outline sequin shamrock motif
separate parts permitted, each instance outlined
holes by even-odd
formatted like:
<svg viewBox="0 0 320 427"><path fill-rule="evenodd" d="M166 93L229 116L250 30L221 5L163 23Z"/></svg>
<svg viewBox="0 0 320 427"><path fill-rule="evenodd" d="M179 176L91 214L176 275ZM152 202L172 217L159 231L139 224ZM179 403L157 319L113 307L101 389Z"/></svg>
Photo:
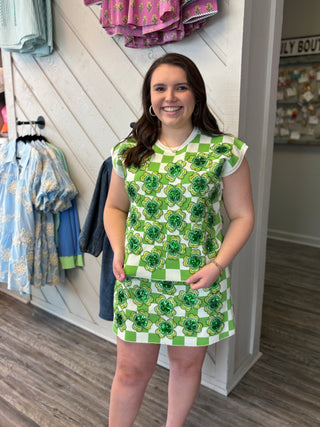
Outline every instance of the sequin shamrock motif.
<svg viewBox="0 0 320 427"><path fill-rule="evenodd" d="M222 314L218 314L212 318L212 317L209 318L207 322L208 328L208 333L211 335L215 335L223 330L224 325L223 316Z"/></svg>
<svg viewBox="0 0 320 427"><path fill-rule="evenodd" d="M127 143L123 144L119 147L119 152L118 150L119 156L123 158L127 150L134 147L135 145L135 143L131 141L131 142L128 141ZM118 147L117 145L116 148Z"/></svg>
<svg viewBox="0 0 320 427"><path fill-rule="evenodd" d="M147 331L149 330L152 325L152 323L149 319L147 314L144 312L139 311L138 313L132 312L134 313L131 313L130 319L133 323L132 328L138 332Z"/></svg>
<svg viewBox="0 0 320 427"><path fill-rule="evenodd" d="M165 192L167 196L167 202L170 207L172 207L176 205L181 206L182 206L186 199L183 195L186 189L179 184L177 185L170 185L165 188Z"/></svg>
<svg viewBox="0 0 320 427"><path fill-rule="evenodd" d="M198 309L201 305L201 301L198 297L198 291L194 290L190 290L186 292L184 291L180 291L178 298L181 303L181 307L187 311L189 311L193 309Z"/></svg>
<svg viewBox="0 0 320 427"><path fill-rule="evenodd" d="M185 175L187 172L185 167L186 163L184 161L180 160L174 163L170 163L165 166L165 170L167 171L166 177L169 181L173 182L176 178L182 179Z"/></svg>
<svg viewBox="0 0 320 427"><path fill-rule="evenodd" d="M219 180L220 179L224 164L225 160L220 160L219 162L214 164L211 169L213 173L215 179Z"/></svg>
<svg viewBox="0 0 320 427"><path fill-rule="evenodd" d="M128 292L124 289L119 289L116 293L116 299L118 303L121 308L125 308L127 306Z"/></svg>
<svg viewBox="0 0 320 427"><path fill-rule="evenodd" d="M161 176L159 173L155 172L149 173L151 172L147 172L142 175L141 180L143 181L143 185L142 187L143 189L147 194L156 193L160 191L163 185L160 183Z"/></svg>
<svg viewBox="0 0 320 427"><path fill-rule="evenodd" d="M129 279L131 278L127 276L122 283L123 286L130 287L132 283L131 279Z"/></svg>
<svg viewBox="0 0 320 427"><path fill-rule="evenodd" d="M204 221L206 225L208 230L211 230L215 224L216 217L214 212L212 211L210 212L209 210L206 215Z"/></svg>
<svg viewBox="0 0 320 427"><path fill-rule="evenodd" d="M130 212L128 216L128 225L133 228L138 230L140 222L139 220L141 216L141 215L134 206L130 209Z"/></svg>
<svg viewBox="0 0 320 427"><path fill-rule="evenodd" d="M195 226L192 230L188 230L185 234L185 239L188 240L188 245L191 247L197 247L201 244L202 244L204 236L203 237L203 232L200 226Z"/></svg>
<svg viewBox="0 0 320 427"><path fill-rule="evenodd" d="M117 311L114 316L115 325L122 331L124 331L126 328L126 318L123 312L119 311Z"/></svg>
<svg viewBox="0 0 320 427"><path fill-rule="evenodd" d="M187 210L191 213L191 218L190 216L191 221L195 222L199 222L202 221L205 215L206 209L206 204L205 200L201 199L199 199L197 203L191 202L189 205Z"/></svg>
<svg viewBox="0 0 320 427"><path fill-rule="evenodd" d="M212 204L218 200L219 191L219 187L218 186L214 186L210 191L208 195L208 202Z"/></svg>
<svg viewBox="0 0 320 427"><path fill-rule="evenodd" d="M214 145L210 148L212 152L218 156L222 156L221 155L225 156L230 157L232 152L232 146L231 144L223 143L219 143Z"/></svg>
<svg viewBox="0 0 320 427"><path fill-rule="evenodd" d="M141 253L142 249L142 239L140 235L136 234L129 233L127 239L127 246L126 246L129 253L132 253L137 255Z"/></svg>
<svg viewBox="0 0 320 427"><path fill-rule="evenodd" d="M156 286L159 291L171 295L169 294L174 294L176 291L175 282L173 281L158 281L160 282L156 282Z"/></svg>
<svg viewBox="0 0 320 427"><path fill-rule="evenodd" d="M136 183L130 182L126 184L126 188L128 195L130 201L132 202L137 201L138 197L139 186Z"/></svg>
<svg viewBox="0 0 320 427"><path fill-rule="evenodd" d="M201 255L200 250L193 250L189 256L184 257L184 261L183 262L184 266L189 267L190 272L193 273L197 272L200 268L204 266L205 264L204 258Z"/></svg>
<svg viewBox="0 0 320 427"><path fill-rule="evenodd" d="M175 316L176 312L174 308L176 305L174 298L170 297L171 298L166 298L162 296L161 296L156 299L157 305L154 310L161 316L165 316L170 317Z"/></svg>
<svg viewBox="0 0 320 427"><path fill-rule="evenodd" d="M185 253L186 245L182 243L181 244L181 240L179 236L173 236L175 237L170 237L165 244L164 248L167 253L169 259L175 259L179 258L179 256L184 254Z"/></svg>
<svg viewBox="0 0 320 427"><path fill-rule="evenodd" d="M155 220L160 218L162 214L161 206L161 202L159 200L155 199L145 199L143 202L144 210L144 214L146 218L150 220L151 219Z"/></svg>
<svg viewBox="0 0 320 427"><path fill-rule="evenodd" d="M206 194L209 188L208 183L209 182L208 177L204 174L205 175L200 175L196 173L194 173L190 178L190 191L192 195L202 195L202 196Z"/></svg>
<svg viewBox="0 0 320 427"><path fill-rule="evenodd" d="M148 161L142 161L142 162L138 169L140 171L138 172L147 171L150 164L150 162Z"/></svg>
<svg viewBox="0 0 320 427"><path fill-rule="evenodd" d="M218 250L218 246L216 240L213 238L207 237L205 240L203 247L204 251L205 254L209 256L209 258L212 258L215 254L216 256L216 251Z"/></svg>
<svg viewBox="0 0 320 427"><path fill-rule="evenodd" d="M210 291L215 293L221 290L219 289L221 288L219 279L218 279L209 287L211 288L208 288Z"/></svg>
<svg viewBox="0 0 320 427"><path fill-rule="evenodd" d="M187 318L183 318L179 324L183 327L183 331L185 335L191 336L195 336L200 332L202 328L202 324L198 322L199 318L198 317L192 314L190 314Z"/></svg>
<svg viewBox="0 0 320 427"><path fill-rule="evenodd" d="M128 172L131 172L129 173L134 174L138 172L139 170L139 168L133 164L128 167Z"/></svg>
<svg viewBox="0 0 320 427"><path fill-rule="evenodd" d="M133 293L134 297L133 299L136 305L137 304L139 306L146 304L148 305L153 302L153 298L152 297L150 291L147 287L143 286L135 286L133 289Z"/></svg>
<svg viewBox="0 0 320 427"><path fill-rule="evenodd" d="M221 310L222 306L222 294L219 292L215 293L217 294L207 296L205 299L206 305L204 308L206 312L210 314L213 312L218 312Z"/></svg>
<svg viewBox="0 0 320 427"><path fill-rule="evenodd" d="M152 244L155 242L161 243L164 239L166 234L162 233L162 227L160 223L156 222L152 223L154 224L148 223L146 223L144 227L144 231L145 233L144 238L148 243Z"/></svg>
<svg viewBox="0 0 320 427"><path fill-rule="evenodd" d="M155 271L155 270L163 267L165 261L162 256L161 252L157 249L156 248L149 252L150 251L145 252L142 256L142 260L146 263L145 267L146 269L151 272Z"/></svg>
<svg viewBox="0 0 320 427"><path fill-rule="evenodd" d="M167 220L166 227L172 232L176 230L178 230L181 232L185 229L186 225L185 218L186 217L185 213L180 210L179 210L172 212L173 211L168 211L165 215L165 219Z"/></svg>
<svg viewBox="0 0 320 427"><path fill-rule="evenodd" d="M208 169L209 167L209 162L210 164L209 158L202 154L196 154L198 155L193 155L189 157L188 161L191 162L191 166L190 166L192 170L201 171L199 170Z"/></svg>
<svg viewBox="0 0 320 427"><path fill-rule="evenodd" d="M175 331L176 323L171 319L165 320L159 319L155 324L159 327L156 329L156 333L161 337L159 338L164 338L166 337L170 339L172 339L177 335Z"/></svg>

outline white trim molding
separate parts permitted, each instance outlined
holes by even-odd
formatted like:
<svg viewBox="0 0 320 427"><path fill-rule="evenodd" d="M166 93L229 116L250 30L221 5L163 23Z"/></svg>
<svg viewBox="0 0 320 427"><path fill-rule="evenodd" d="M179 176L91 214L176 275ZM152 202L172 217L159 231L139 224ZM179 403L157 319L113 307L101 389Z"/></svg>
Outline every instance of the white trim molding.
<svg viewBox="0 0 320 427"><path fill-rule="evenodd" d="M273 229L269 228L268 231L268 238L277 240L281 240L309 246L318 247L320 247L320 237L317 237L293 233L281 230Z"/></svg>

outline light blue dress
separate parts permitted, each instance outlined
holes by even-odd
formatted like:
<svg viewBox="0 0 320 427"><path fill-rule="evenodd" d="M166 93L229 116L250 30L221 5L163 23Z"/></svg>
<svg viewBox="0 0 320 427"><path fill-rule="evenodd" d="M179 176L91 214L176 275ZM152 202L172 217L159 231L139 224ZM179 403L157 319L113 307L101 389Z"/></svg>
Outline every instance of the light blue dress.
<svg viewBox="0 0 320 427"><path fill-rule="evenodd" d="M20 291L22 293L30 293L30 285L39 286L46 284L59 284L58 256L54 236L54 221L53 214L67 209L71 206L71 201L77 194L76 188L64 170L63 165L54 162L52 156L54 151L49 148L34 147L14 140L0 146L0 282L8 283L8 289Z"/></svg>

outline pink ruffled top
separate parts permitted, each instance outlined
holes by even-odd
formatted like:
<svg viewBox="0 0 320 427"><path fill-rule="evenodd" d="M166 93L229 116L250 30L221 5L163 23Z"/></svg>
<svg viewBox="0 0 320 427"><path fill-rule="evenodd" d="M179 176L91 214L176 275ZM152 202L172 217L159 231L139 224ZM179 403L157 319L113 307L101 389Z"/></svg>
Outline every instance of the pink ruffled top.
<svg viewBox="0 0 320 427"><path fill-rule="evenodd" d="M135 48L142 48L181 40L203 26L207 21L208 18L218 13L217 0L117 0L111 1L105 0L102 4L100 17L100 21L107 34L112 35L123 35L125 38L125 46ZM85 0L86 4L98 3L95 1Z"/></svg>

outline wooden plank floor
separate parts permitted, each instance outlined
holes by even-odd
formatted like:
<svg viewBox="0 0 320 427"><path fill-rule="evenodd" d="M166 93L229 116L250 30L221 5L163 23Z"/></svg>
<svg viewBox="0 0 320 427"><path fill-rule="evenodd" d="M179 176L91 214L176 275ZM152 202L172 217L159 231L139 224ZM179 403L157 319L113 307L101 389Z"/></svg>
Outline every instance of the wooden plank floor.
<svg viewBox="0 0 320 427"><path fill-rule="evenodd" d="M273 240L268 242L261 348L263 355L227 398L202 386L185 426L194 427L312 426L320 426L320 249ZM30 305L26 305L0 292L0 427L27 427L31 426L66 427L72 426L95 427L107 426L107 407L116 358L115 346L66 322ZM158 367L148 387L144 403L134 427L160 427L165 419L168 370Z"/></svg>

